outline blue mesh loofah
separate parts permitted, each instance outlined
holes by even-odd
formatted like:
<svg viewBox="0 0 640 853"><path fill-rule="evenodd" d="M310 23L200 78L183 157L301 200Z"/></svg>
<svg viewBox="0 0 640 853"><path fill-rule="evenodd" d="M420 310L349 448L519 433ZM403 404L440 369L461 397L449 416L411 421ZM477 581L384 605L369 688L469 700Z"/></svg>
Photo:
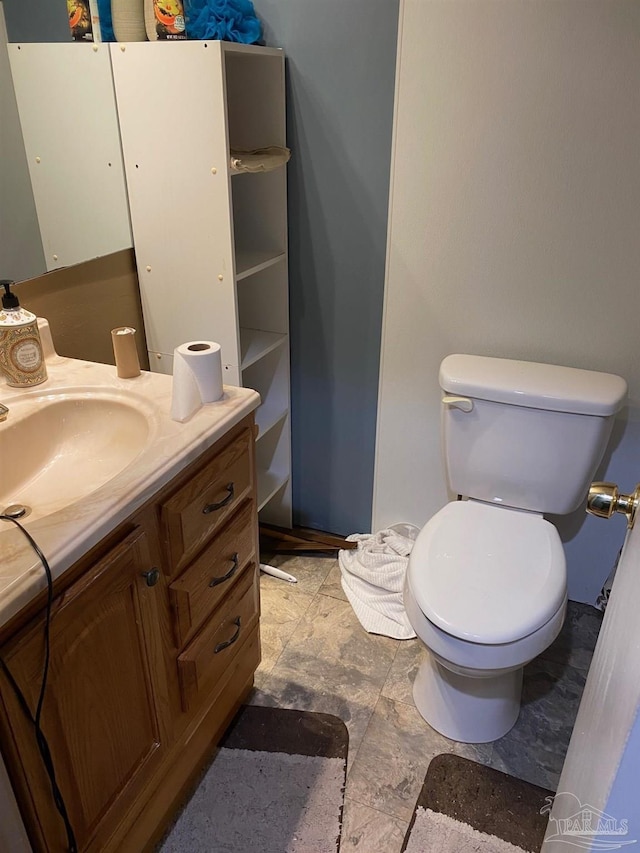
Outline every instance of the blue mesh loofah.
<svg viewBox="0 0 640 853"><path fill-rule="evenodd" d="M259 41L262 35L261 23L257 17L252 2L248 0L189 0L184 4L188 39L216 39L251 44Z"/></svg>

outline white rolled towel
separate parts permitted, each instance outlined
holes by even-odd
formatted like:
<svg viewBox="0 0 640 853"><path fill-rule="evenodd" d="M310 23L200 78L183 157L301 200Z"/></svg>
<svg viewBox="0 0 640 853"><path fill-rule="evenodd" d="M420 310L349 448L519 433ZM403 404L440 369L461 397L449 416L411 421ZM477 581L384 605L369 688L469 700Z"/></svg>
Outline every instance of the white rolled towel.
<svg viewBox="0 0 640 853"><path fill-rule="evenodd" d="M341 571L341 581L342 587L358 618L366 631L399 639L410 639L416 636L405 612L402 593L410 554L414 540L390 528L374 534L352 534L346 540L358 542L356 549L339 551L338 558Z"/></svg>

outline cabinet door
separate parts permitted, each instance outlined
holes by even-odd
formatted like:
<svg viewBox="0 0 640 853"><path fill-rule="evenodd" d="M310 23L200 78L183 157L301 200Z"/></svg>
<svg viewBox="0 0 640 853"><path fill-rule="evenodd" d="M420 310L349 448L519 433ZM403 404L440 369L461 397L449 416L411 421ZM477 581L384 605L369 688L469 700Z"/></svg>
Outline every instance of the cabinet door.
<svg viewBox="0 0 640 853"><path fill-rule="evenodd" d="M166 594L162 574L145 576L153 567L146 535L138 528L103 558L55 602L51 624L51 660L41 725L49 742L56 773L80 850L98 850L141 790L162 755L165 738L165 712L157 685L165 682L156 597ZM52 803L51 790L35 748L33 730L4 684L3 694L7 699L8 722L24 775L22 785L35 826L33 842L47 850L65 850L63 825ZM35 709L42 676L44 653L43 620L42 615L17 639L1 650L6 664L20 686L31 709Z"/></svg>
<svg viewBox="0 0 640 853"><path fill-rule="evenodd" d="M237 325L229 166L224 88L224 71L221 42L193 40L178 43L129 43L123 52L121 45L111 44L111 57L130 211L149 350L162 356L160 361L152 357L152 368L170 372L174 348L187 340L214 339L220 344L226 365L239 366L239 343ZM172 306L177 282L185 303L176 311Z"/></svg>

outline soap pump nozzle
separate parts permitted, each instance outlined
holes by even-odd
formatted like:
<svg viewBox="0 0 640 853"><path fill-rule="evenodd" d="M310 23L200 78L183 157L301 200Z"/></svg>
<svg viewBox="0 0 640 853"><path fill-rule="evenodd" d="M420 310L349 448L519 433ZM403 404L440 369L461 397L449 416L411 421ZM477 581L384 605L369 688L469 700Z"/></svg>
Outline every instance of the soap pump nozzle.
<svg viewBox="0 0 640 853"><path fill-rule="evenodd" d="M14 280L5 279L0 281L0 287L4 287L5 292L2 296L2 307L8 310L12 310L20 307L20 303L16 294L11 291L11 286L15 284Z"/></svg>

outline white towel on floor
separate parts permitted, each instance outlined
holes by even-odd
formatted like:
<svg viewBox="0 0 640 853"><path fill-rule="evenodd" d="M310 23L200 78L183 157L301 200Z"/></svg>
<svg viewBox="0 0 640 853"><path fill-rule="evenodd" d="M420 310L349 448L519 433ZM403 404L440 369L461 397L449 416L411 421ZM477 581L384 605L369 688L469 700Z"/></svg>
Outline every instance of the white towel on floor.
<svg viewBox="0 0 640 853"><path fill-rule="evenodd" d="M409 555L413 546L413 539L403 535L390 528L374 534L354 534L347 537L347 541L357 541L357 549L339 551L338 558L341 571L341 585L363 627L369 632L388 636L397 639L410 639L416 636L405 612L402 593Z"/></svg>

